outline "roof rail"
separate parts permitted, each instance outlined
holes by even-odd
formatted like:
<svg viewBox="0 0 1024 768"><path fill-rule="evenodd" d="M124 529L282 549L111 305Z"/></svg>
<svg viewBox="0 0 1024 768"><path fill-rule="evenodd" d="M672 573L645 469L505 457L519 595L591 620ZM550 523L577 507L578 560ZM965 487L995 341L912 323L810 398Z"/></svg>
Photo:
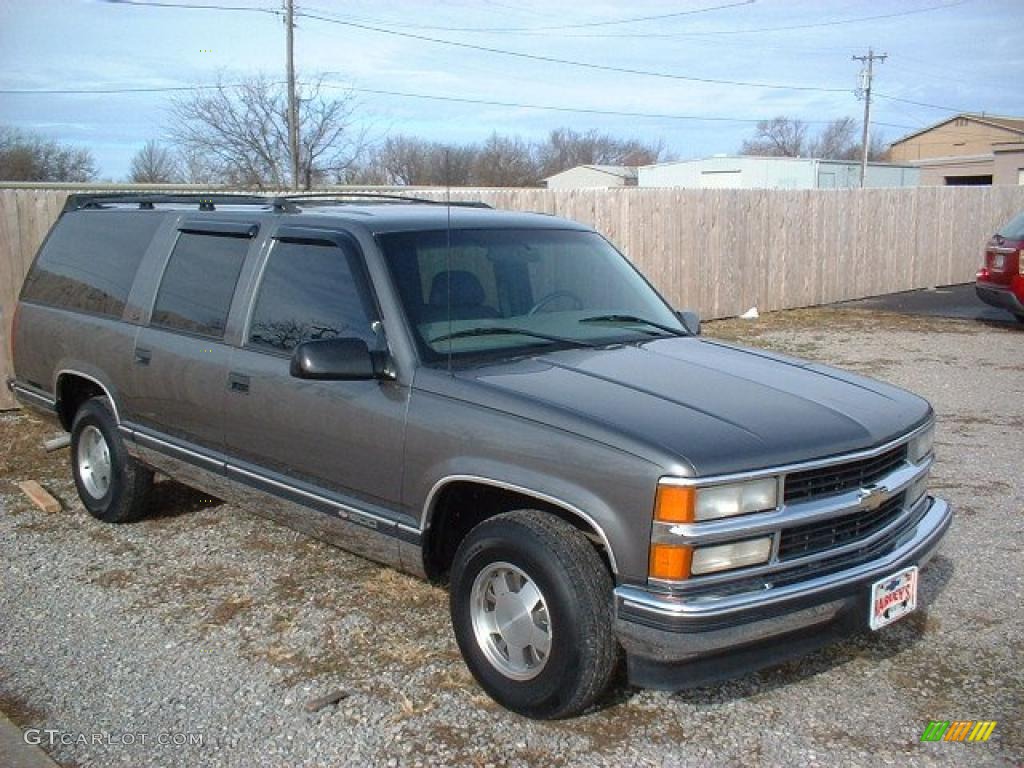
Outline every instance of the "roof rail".
<svg viewBox="0 0 1024 768"><path fill-rule="evenodd" d="M454 207L484 208L489 209L493 207L481 201L454 201L438 200L395 194L367 192L331 192L327 193L299 193L280 196L283 201L300 203L307 200L314 202L321 201L325 203L335 202L346 203L362 200L401 203L412 203L428 205L450 205Z"/></svg>
<svg viewBox="0 0 1024 768"><path fill-rule="evenodd" d="M205 194L178 193L85 193L68 195L63 212L94 208L117 204L137 204L140 209L153 209L156 204L197 204L200 210L209 211L215 210L217 205L246 205L270 207L277 212L298 212L298 204L307 201L314 203L357 203L361 201L419 204L491 209L490 205L480 201L444 201L394 194L362 192L308 193L269 196L246 194L217 193Z"/></svg>
<svg viewBox="0 0 1024 768"><path fill-rule="evenodd" d="M64 207L64 212L93 208L99 208L109 204L137 204L142 209L151 209L157 204L197 204L200 210L215 210L217 204L226 205L250 205L271 207L278 211L295 210L294 206L281 197L244 194L216 193L206 194L176 193L86 193L69 195Z"/></svg>

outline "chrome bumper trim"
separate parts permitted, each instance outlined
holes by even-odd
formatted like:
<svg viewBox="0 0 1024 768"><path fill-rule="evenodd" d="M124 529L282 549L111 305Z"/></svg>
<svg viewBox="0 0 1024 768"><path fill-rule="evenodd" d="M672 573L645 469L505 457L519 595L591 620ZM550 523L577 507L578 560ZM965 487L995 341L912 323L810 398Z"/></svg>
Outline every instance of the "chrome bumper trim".
<svg viewBox="0 0 1024 768"><path fill-rule="evenodd" d="M686 621L742 616L743 613L793 603L795 611L801 607L800 602L827 592L857 585L874 578L881 578L901 565L911 561L921 562L928 557L951 523L952 513L947 501L932 497L930 507L918 524L911 538L886 556L840 572L812 578L795 584L724 596L704 596L686 597L661 594L633 586L620 586L614 590L617 614L623 607L635 614L647 614L663 621L678 622L678 631L686 632Z"/></svg>

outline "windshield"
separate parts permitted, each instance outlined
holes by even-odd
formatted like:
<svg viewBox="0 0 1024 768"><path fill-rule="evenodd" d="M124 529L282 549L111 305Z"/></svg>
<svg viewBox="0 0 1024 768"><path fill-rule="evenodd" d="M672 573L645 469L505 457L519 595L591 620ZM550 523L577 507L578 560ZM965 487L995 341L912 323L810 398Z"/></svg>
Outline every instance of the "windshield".
<svg viewBox="0 0 1024 768"><path fill-rule="evenodd" d="M423 355L429 360L486 353L499 355L543 348L598 345L686 333L677 317L625 258L597 233L572 230L517 229L511 230L470 230L402 232L379 236L379 241Z"/></svg>

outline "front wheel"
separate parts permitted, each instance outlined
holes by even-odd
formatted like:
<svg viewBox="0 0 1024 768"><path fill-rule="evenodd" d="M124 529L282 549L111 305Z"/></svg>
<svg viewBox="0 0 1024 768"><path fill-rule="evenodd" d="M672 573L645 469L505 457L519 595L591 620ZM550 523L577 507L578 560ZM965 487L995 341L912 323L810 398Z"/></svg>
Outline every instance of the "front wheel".
<svg viewBox="0 0 1024 768"><path fill-rule="evenodd" d="M106 397L94 397L83 403L74 416L71 433L71 467L78 493L87 511L96 518L105 522L120 523L138 520L145 514L147 497L153 480L152 472L134 460L125 449L108 401Z"/></svg>
<svg viewBox="0 0 1024 768"><path fill-rule="evenodd" d="M612 634L612 578L603 561L583 534L562 520L538 511L526 510L502 514L484 521L469 533L456 553L451 576L450 606L456 640L471 672L488 694L504 707L533 719L565 718L585 710L606 689L617 660L617 647Z"/></svg>

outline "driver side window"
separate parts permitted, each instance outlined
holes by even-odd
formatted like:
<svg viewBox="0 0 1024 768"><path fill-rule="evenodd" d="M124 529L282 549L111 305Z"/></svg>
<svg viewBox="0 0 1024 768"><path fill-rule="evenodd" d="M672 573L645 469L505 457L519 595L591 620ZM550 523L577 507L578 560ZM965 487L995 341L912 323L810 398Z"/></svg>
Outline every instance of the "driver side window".
<svg viewBox="0 0 1024 768"><path fill-rule="evenodd" d="M354 250L316 242L278 241L274 245L264 270L252 313L247 341L248 345L280 353L290 353L299 343L310 340L344 337L363 339L372 349L377 341L372 326L376 317L359 261L359 256Z"/></svg>

